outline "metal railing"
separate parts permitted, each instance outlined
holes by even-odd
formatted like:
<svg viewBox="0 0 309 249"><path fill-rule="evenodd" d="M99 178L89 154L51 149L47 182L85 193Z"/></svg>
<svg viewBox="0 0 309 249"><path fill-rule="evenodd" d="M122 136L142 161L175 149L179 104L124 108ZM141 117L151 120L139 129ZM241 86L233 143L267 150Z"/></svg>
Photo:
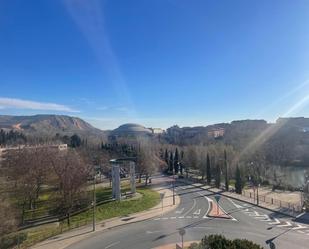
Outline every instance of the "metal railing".
<svg viewBox="0 0 309 249"><path fill-rule="evenodd" d="M263 202L267 204L273 205L288 212L291 213L301 212L302 210L302 206L297 202L289 202L281 200L265 195L261 195L259 194L258 196L259 202ZM257 197L257 196L254 192L246 190L243 190L242 193L243 196L248 197L254 201L254 199L256 203Z"/></svg>

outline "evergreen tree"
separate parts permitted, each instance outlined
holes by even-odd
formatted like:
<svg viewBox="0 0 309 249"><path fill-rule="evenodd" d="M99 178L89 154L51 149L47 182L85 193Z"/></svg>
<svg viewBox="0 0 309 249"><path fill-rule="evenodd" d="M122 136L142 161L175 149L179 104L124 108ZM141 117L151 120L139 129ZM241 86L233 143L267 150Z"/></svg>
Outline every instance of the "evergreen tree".
<svg viewBox="0 0 309 249"><path fill-rule="evenodd" d="M180 156L181 162L184 158L184 151L182 150L180 154Z"/></svg>
<svg viewBox="0 0 309 249"><path fill-rule="evenodd" d="M184 169L183 165L184 153L183 149L180 153L180 165L179 163L180 169L179 169L182 176L183 174L183 167Z"/></svg>
<svg viewBox="0 0 309 249"><path fill-rule="evenodd" d="M240 166L237 166L235 176L235 191L237 194L241 194L242 192L242 182L241 173L239 167Z"/></svg>
<svg viewBox="0 0 309 249"><path fill-rule="evenodd" d="M228 174L228 170L227 157L226 150L224 150L224 158L225 174L225 187L226 191L229 191L229 183Z"/></svg>
<svg viewBox="0 0 309 249"><path fill-rule="evenodd" d="M169 170L172 174L173 172L173 152L170 152L169 165Z"/></svg>
<svg viewBox="0 0 309 249"><path fill-rule="evenodd" d="M70 142L71 147L75 148L81 146L82 142L80 137L76 134L75 133L72 137L71 135Z"/></svg>
<svg viewBox="0 0 309 249"><path fill-rule="evenodd" d="M167 165L169 165L169 158L167 148L165 151L164 159Z"/></svg>
<svg viewBox="0 0 309 249"><path fill-rule="evenodd" d="M0 145L6 145L10 144L11 145L15 145L27 142L27 139L25 135L16 131L10 130L9 132L5 132L5 131L1 129L0 132Z"/></svg>
<svg viewBox="0 0 309 249"><path fill-rule="evenodd" d="M211 168L209 155L207 152L206 166L206 170L207 184L209 184L210 186L211 182Z"/></svg>
<svg viewBox="0 0 309 249"><path fill-rule="evenodd" d="M179 155L178 150L176 147L174 158L174 164L175 174L178 174L179 170Z"/></svg>
<svg viewBox="0 0 309 249"><path fill-rule="evenodd" d="M220 188L221 180L221 169L219 163L218 163L216 167L216 173L215 184L216 188Z"/></svg>

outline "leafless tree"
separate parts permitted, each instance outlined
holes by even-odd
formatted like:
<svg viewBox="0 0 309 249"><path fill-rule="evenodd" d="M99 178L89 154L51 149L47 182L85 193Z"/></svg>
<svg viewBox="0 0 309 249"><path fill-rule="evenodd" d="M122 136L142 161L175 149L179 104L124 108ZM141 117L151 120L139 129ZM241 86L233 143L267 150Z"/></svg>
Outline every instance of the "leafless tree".
<svg viewBox="0 0 309 249"><path fill-rule="evenodd" d="M10 203L8 196L2 193L0 195L0 211L1 209L0 216L0 236L13 231L17 228L18 223L17 216L17 211L15 207Z"/></svg>
<svg viewBox="0 0 309 249"><path fill-rule="evenodd" d="M21 215L21 224L24 220L24 215L26 208L30 209L34 209L36 206L36 202L38 199L40 192L48 174L48 159L47 161L48 152L46 148L26 148L22 149L12 150L6 152L4 159L2 163L3 171L8 183L7 186L15 199L21 207L22 214Z"/></svg>
<svg viewBox="0 0 309 249"><path fill-rule="evenodd" d="M166 163L162 161L159 156L159 152L158 148L150 143L148 143L144 140L140 140L140 142L137 151L136 162L137 166L137 170L139 173L139 178L141 182L141 175L145 175L146 180L145 181L146 186L148 183L149 177L155 172L162 168L162 166Z"/></svg>
<svg viewBox="0 0 309 249"><path fill-rule="evenodd" d="M75 206L79 205L81 200L79 197L81 197L86 187L88 177L91 173L92 169L90 165L84 161L76 151L72 149L66 151L57 151L49 155L49 159L52 166L52 169L56 177L54 183L57 187L59 194L59 206L60 210L63 215L69 215L72 210Z"/></svg>

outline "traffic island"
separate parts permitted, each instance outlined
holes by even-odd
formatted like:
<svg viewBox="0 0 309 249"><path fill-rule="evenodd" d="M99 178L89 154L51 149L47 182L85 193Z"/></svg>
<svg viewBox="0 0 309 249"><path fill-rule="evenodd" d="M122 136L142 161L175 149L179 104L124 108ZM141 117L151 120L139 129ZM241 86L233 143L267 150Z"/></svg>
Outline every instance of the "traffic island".
<svg viewBox="0 0 309 249"><path fill-rule="evenodd" d="M232 217L226 213L216 201L210 200L209 201L210 209L208 214L206 215L212 218L219 218L228 219L232 219Z"/></svg>

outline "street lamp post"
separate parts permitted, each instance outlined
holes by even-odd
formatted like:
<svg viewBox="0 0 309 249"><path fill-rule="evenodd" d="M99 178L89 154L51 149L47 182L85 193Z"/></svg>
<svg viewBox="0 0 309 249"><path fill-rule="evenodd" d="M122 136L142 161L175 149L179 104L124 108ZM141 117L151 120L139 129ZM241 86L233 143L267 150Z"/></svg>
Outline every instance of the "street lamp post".
<svg viewBox="0 0 309 249"><path fill-rule="evenodd" d="M94 166L94 171L93 186L93 203L92 201L93 205L93 218L92 216L93 220L93 231L95 231L95 224L96 220L95 219L96 203L96 173L95 168Z"/></svg>
<svg viewBox="0 0 309 249"><path fill-rule="evenodd" d="M175 171L174 162L174 157L172 157L173 159L172 159L173 173L173 205L175 205Z"/></svg>
<svg viewBox="0 0 309 249"><path fill-rule="evenodd" d="M256 204L259 205L259 190L260 184L258 179L259 179L259 175L257 176L256 177L257 178L256 180L254 176L253 178L252 176L253 180L254 178L253 185L256 186ZM256 167L254 163L255 162L251 162L250 164L252 168L254 171L254 175L257 175L255 174L256 168Z"/></svg>
<svg viewBox="0 0 309 249"><path fill-rule="evenodd" d="M259 185L261 184L257 183L257 205L259 205Z"/></svg>

